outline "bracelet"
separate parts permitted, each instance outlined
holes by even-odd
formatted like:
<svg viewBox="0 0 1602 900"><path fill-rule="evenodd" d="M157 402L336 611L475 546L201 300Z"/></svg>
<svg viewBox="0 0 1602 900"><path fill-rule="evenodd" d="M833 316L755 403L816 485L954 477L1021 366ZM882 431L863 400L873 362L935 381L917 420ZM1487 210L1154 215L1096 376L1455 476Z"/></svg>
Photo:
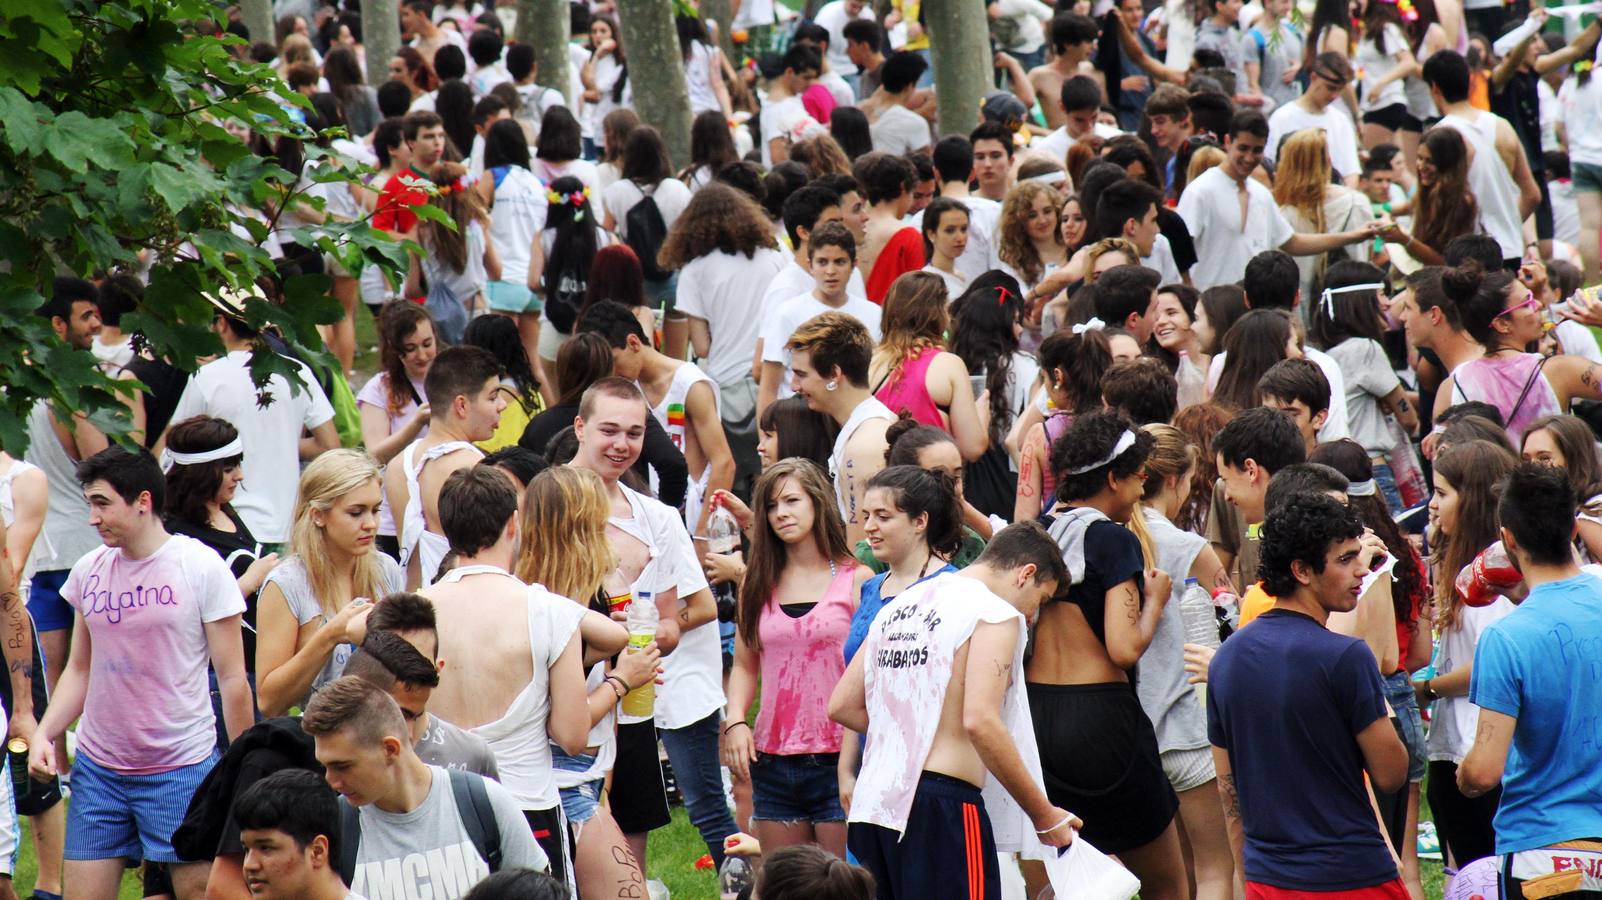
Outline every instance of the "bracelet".
<svg viewBox="0 0 1602 900"><path fill-rule="evenodd" d="M748 723L742 719L733 722L723 728L722 733L726 735L733 727L742 726L750 727Z"/></svg>
<svg viewBox="0 0 1602 900"><path fill-rule="evenodd" d="M1036 830L1036 835L1046 835L1068 824L1074 818L1072 813L1068 813L1062 820L1049 828L1044 830Z"/></svg>
<svg viewBox="0 0 1602 900"><path fill-rule="evenodd" d="M607 676L605 682L613 685L614 692L617 694L617 698L620 702L626 693L630 690L625 682L619 676Z"/></svg>

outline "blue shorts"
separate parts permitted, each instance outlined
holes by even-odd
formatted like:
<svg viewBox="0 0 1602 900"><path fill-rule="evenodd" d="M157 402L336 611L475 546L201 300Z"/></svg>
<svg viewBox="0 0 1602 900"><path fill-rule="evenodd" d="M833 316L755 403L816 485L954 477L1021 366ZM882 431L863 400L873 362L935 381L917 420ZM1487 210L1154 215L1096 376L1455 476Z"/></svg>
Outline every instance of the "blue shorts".
<svg viewBox="0 0 1602 900"><path fill-rule="evenodd" d="M508 281L489 281L486 286L486 293L489 309L496 312L509 313L538 313L543 307L543 299L524 284Z"/></svg>
<svg viewBox="0 0 1602 900"><path fill-rule="evenodd" d="M580 825L593 817L599 806L600 790L605 778L599 778L560 789L560 800L564 815L569 822ZM551 749L553 770L581 773L589 771L597 759L594 754L569 755L553 745Z"/></svg>
<svg viewBox="0 0 1602 900"><path fill-rule="evenodd" d="M81 750L74 762L72 776L72 801L69 805L64 859L77 861L119 858L166 863L182 862L169 841L183 819L193 794L221 756L214 750L207 760L165 772L146 775L124 775L94 763Z"/></svg>
<svg viewBox="0 0 1602 900"><path fill-rule="evenodd" d="M873 874L879 897L938 897L1001 898L1000 872L994 837L979 788L950 776L924 771L917 785L905 832L900 834L881 826L857 822L848 825L848 847L859 863Z"/></svg>
<svg viewBox="0 0 1602 900"><path fill-rule="evenodd" d="M846 817L839 801L839 788L837 772L838 754L778 755L759 753L750 770L753 799L752 819L758 821L777 821L844 822Z"/></svg>
<svg viewBox="0 0 1602 900"><path fill-rule="evenodd" d="M32 576L27 605L37 632L46 632L70 629L74 621L74 610L61 595L60 591L70 573L70 568L37 572Z"/></svg>

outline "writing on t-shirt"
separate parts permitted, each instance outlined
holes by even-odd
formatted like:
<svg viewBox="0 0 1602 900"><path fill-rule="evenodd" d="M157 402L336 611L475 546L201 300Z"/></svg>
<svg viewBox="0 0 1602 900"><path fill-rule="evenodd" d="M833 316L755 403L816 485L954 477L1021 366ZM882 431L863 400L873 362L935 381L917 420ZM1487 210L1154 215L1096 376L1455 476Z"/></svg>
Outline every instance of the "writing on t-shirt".
<svg viewBox="0 0 1602 900"><path fill-rule="evenodd" d="M1602 635L1578 635L1569 623L1560 623L1551 630L1550 635L1555 642L1562 661L1565 665L1580 663L1589 665L1593 681L1602 681Z"/></svg>
<svg viewBox="0 0 1602 900"><path fill-rule="evenodd" d="M381 860L364 862L357 866L351 888L353 892L370 900L419 900L423 898L437 898L447 900L465 895L472 887L489 875L488 865L480 856L471 839L456 844Z"/></svg>
<svg viewBox="0 0 1602 900"><path fill-rule="evenodd" d="M178 606L171 584L149 585L135 585L132 589L115 592L101 589L102 581L100 574L92 573L87 576L82 596L83 603L82 608L87 616L103 615L108 623L115 625L121 623L124 612L144 608L152 602L164 606Z"/></svg>
<svg viewBox="0 0 1602 900"><path fill-rule="evenodd" d="M920 610L916 605L908 604L892 610L886 618L884 628L885 632L874 662L881 668L895 669L926 665L929 658L928 642L941 620L936 609L927 609L918 622Z"/></svg>

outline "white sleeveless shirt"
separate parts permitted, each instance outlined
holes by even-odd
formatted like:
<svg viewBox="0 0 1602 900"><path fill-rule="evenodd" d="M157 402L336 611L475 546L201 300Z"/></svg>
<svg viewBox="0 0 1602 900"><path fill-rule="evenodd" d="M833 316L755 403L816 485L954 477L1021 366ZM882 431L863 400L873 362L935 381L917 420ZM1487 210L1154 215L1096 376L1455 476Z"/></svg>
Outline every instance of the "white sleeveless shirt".
<svg viewBox="0 0 1602 900"><path fill-rule="evenodd" d="M400 527L401 566L407 567L414 552L418 554L420 583L425 586L431 584L441 562L449 551L449 541L442 535L428 530L418 479L423 467L436 458L463 449L478 449L466 441L450 441L427 449L419 460L415 457L420 439L405 447L402 453L401 462L408 490L408 496Z"/></svg>
<svg viewBox="0 0 1602 900"><path fill-rule="evenodd" d="M1504 259L1521 258L1523 251L1522 219L1519 213L1519 188L1495 146L1497 115L1482 111L1474 122L1455 114L1444 116L1439 122L1458 131L1473 150L1474 156L1468 172L1469 185L1479 205L1480 223L1483 231L1497 240Z"/></svg>

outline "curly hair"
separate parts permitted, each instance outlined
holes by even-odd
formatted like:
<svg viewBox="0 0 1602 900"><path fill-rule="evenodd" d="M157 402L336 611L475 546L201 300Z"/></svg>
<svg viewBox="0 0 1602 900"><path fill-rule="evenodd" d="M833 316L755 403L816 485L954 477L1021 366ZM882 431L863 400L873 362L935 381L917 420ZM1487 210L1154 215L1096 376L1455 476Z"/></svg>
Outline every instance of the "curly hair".
<svg viewBox="0 0 1602 900"><path fill-rule="evenodd" d="M690 262L716 251L753 258L758 249L776 247L774 230L761 207L746 193L723 183L714 181L697 190L665 240L658 254L658 264L667 269L679 269Z"/></svg>
<svg viewBox="0 0 1602 900"><path fill-rule="evenodd" d="M1294 496L1269 514L1261 529L1260 558L1258 574L1268 595L1284 599L1292 596L1300 585L1293 572L1293 563L1306 563L1316 575L1324 571L1330 547L1337 542L1361 538L1364 526L1358 514L1328 495L1320 493L1303 493Z"/></svg>
<svg viewBox="0 0 1602 900"><path fill-rule="evenodd" d="M1084 500L1094 496L1106 487L1108 474L1120 479L1134 474L1143 467L1154 446L1155 439L1150 433L1136 428L1130 420L1117 412L1103 410L1078 416L1063 435L1052 445L1050 463L1057 487L1057 498L1064 502ZM1069 472L1105 459L1113 450L1126 431L1135 434L1135 442L1120 454L1107 462L1083 472L1073 473Z"/></svg>
<svg viewBox="0 0 1602 900"><path fill-rule="evenodd" d="M1062 195L1054 188L1046 184L1027 182L1018 185L1006 195L1001 212L999 230L999 258L1023 276L1024 283L1034 285L1044 276L1044 263L1028 234L1025 217L1039 196L1047 196L1050 207L1055 210L1057 219L1052 228L1052 240L1061 243L1061 221Z"/></svg>
<svg viewBox="0 0 1602 900"><path fill-rule="evenodd" d="M166 494L163 513L182 522L205 525L211 516L207 505L216 497L228 471L242 465L243 453L229 458L194 464L174 464L166 473ZM224 447L238 437L238 430L226 420L202 415L182 420L171 427L167 437L167 449L175 453L202 453Z"/></svg>
<svg viewBox="0 0 1602 900"><path fill-rule="evenodd" d="M1173 521L1177 526L1189 531L1204 533L1218 475L1215 456L1212 450L1212 439L1228 422L1231 416L1229 411L1211 402L1187 406L1174 415L1172 423L1198 450L1198 461L1190 495Z"/></svg>

